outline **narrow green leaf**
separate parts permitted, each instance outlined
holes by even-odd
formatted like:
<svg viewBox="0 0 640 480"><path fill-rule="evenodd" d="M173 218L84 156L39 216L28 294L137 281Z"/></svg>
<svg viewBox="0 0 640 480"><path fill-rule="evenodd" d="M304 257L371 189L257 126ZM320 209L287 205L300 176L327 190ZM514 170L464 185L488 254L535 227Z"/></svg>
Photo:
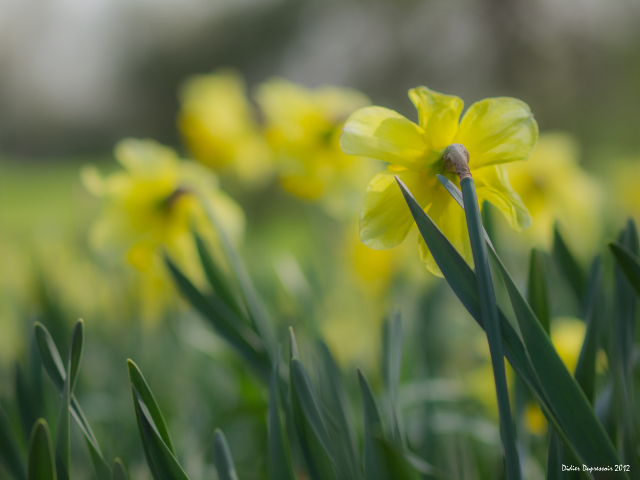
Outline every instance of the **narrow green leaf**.
<svg viewBox="0 0 640 480"><path fill-rule="evenodd" d="M507 479L521 479L521 471L513 421L511 412L504 360L503 348L498 310L483 229L473 178L468 177L461 180L464 208L476 272L482 318L489 345L497 394L501 436L504 449Z"/></svg>
<svg viewBox="0 0 640 480"><path fill-rule="evenodd" d="M73 330L67 366L67 370L69 373L65 379L63 386L63 391L59 413L58 424L55 446L55 460L57 476L59 480L69 480L70 473L70 401L73 390L76 383L82 356L84 337L84 324L82 320L79 320Z"/></svg>
<svg viewBox="0 0 640 480"><path fill-rule="evenodd" d="M166 263L179 289L193 307L203 315L209 321L219 334L238 350L261 375L265 379L269 377L270 369L270 361L261 339L248 327L218 298L206 298L189 280L167 256L165 259Z"/></svg>
<svg viewBox="0 0 640 480"><path fill-rule="evenodd" d="M635 291L637 295L640 295L640 258L619 242L615 241L609 242L609 247L614 255L618 265Z"/></svg>
<svg viewBox="0 0 640 480"><path fill-rule="evenodd" d="M554 226L554 232L553 255L560 271L564 276L575 293L580 303L584 300L585 290L586 284L585 279L585 275L580 265L566 243L559 231L557 222Z"/></svg>
<svg viewBox="0 0 640 480"><path fill-rule="evenodd" d="M299 356L297 344L295 337L295 335L292 327L289 327L290 343L290 359L299 358Z"/></svg>
<svg viewBox="0 0 640 480"><path fill-rule="evenodd" d="M326 344L322 341L317 341L317 349L320 359L320 399L324 408L323 412L327 421L327 427L335 455L336 471L339 478L349 480L357 480L362 477L353 428L341 372Z"/></svg>
<svg viewBox="0 0 640 480"><path fill-rule="evenodd" d="M163 440L145 403L142 397L134 385L132 383L132 390L134 398L134 404L135 408L144 449L149 467L155 480L188 480L188 478L176 459Z"/></svg>
<svg viewBox="0 0 640 480"><path fill-rule="evenodd" d="M116 458L112 469L112 473L111 480L129 480L129 476L126 468L124 464L120 458Z"/></svg>
<svg viewBox="0 0 640 480"><path fill-rule="evenodd" d="M548 420L556 419L559 425L559 431L565 434L571 447L575 449L582 460L595 466L612 465L619 461L615 450L587 399L575 380L569 373L557 354L548 336L515 285L514 281L489 243L490 248L499 266L511 300L527 348L527 352L535 371L533 378L539 378L538 382L532 381L528 374L521 376L530 387L542 406L548 407L548 412L543 411ZM458 280L459 276L468 266L415 201L405 186L405 197L417 222L419 229L445 276L450 281L448 275L455 281L456 287L453 291L461 290ZM521 360L517 357L515 364L509 357L509 343L516 343L509 339L503 339L507 348L506 352L511 364L518 373L527 368L519 364ZM466 307L473 314L475 308ZM452 268L451 263L457 264L457 268ZM449 246L443 248L440 244Z"/></svg>
<svg viewBox="0 0 640 480"><path fill-rule="evenodd" d="M615 296L613 322L613 347L611 351L611 369L613 373L614 397L618 413L619 423L622 434L622 446L624 462L630 466L630 478L635 479L640 479L640 461L637 450L637 444L635 440L633 409L633 383L631 377L633 361L633 345L635 334L636 310L636 298L632 287L625 277L624 271L620 265L615 267ZM638 234L633 220L629 220L625 229L618 238L620 245L628 250L617 249L619 253L632 254L632 258L638 256ZM633 263L626 262L628 269L631 270Z"/></svg>
<svg viewBox="0 0 640 480"><path fill-rule="evenodd" d="M418 480L419 476L407 457L407 455L402 452L399 447L377 436L374 440L377 450L381 452L383 461L386 466L389 473L389 480ZM428 468L430 476L437 478L445 478Z"/></svg>
<svg viewBox="0 0 640 480"><path fill-rule="evenodd" d="M596 360L598 348L598 338L600 334L600 328L597 310L597 305L600 295L600 286L603 268L600 257L599 256L594 259L590 269L587 291L587 309L585 314L586 330L585 335L574 374L575 379L581 387L590 403L594 401L596 370Z"/></svg>
<svg viewBox="0 0 640 480"><path fill-rule="evenodd" d="M392 318L384 322L384 367L383 369L389 403L391 423L391 431L393 441L400 445L403 445L403 436L401 432L398 409L397 405L401 371L402 359L402 324L400 312L396 311Z"/></svg>
<svg viewBox="0 0 640 480"><path fill-rule="evenodd" d="M296 480L292 462L291 452L287 440L280 415L281 403L279 391L279 368L280 364L281 348L278 348L277 354L274 360L274 364L271 376L269 396L269 421L268 425L269 435L269 473L271 479L292 480Z"/></svg>
<svg viewBox="0 0 640 480"><path fill-rule="evenodd" d="M16 442L13 436L9 419L0 405L0 461L10 475L16 480L24 480L27 478L25 466L21 456Z"/></svg>
<svg viewBox="0 0 640 480"><path fill-rule="evenodd" d="M292 356L290 368L291 402L293 418L302 452L307 466L310 477L314 480L335 480L336 476L333 465L330 440L318 402L312 388L307 374L297 357L297 348L292 334Z"/></svg>
<svg viewBox="0 0 640 480"><path fill-rule="evenodd" d="M532 309L541 323L548 335L550 331L550 309L549 305L547 281L541 252L537 249L532 249L530 257L528 286L527 295L527 299Z"/></svg>
<svg viewBox="0 0 640 480"><path fill-rule="evenodd" d="M230 285L230 281L225 276L211 256L202 238L197 233L193 233L201 263L206 276L210 284L214 291L227 306L240 318L245 318L246 314L240 306L238 299Z"/></svg>
<svg viewBox="0 0 640 480"><path fill-rule="evenodd" d="M362 371L357 370L362 397L364 419L363 458L365 480L392 480L386 464L380 443L375 440L378 438L384 439L384 432L381 417L374 397L368 382Z"/></svg>
<svg viewBox="0 0 640 480"><path fill-rule="evenodd" d="M241 294L244 299L250 317L255 327L256 331L264 343L267 353L271 357L275 352L275 336L273 330L273 326L269 320L266 310L257 293L251 281L248 273L237 251L230 241L212 209L206 199L201 198L201 202L210 220L214 226L231 267L240 287Z"/></svg>
<svg viewBox="0 0 640 480"><path fill-rule="evenodd" d="M129 377L131 383L141 397L144 404L151 417L153 423L164 443L170 452L175 455L174 447L171 441L170 435L164 419L159 407L149 387L140 370L132 360L128 358L127 362Z"/></svg>
<svg viewBox="0 0 640 480"><path fill-rule="evenodd" d="M238 480L238 477L229 446L222 431L217 428L214 434L214 461L218 474L220 480Z"/></svg>
<svg viewBox="0 0 640 480"><path fill-rule="evenodd" d="M37 321L34 326L34 333L36 344L37 344L42 364L60 395L63 395L63 389L66 376L66 371L56 346L46 328ZM102 455L97 441L74 395L71 395L70 410L71 414L83 433L99 480L109 480L112 471Z"/></svg>
<svg viewBox="0 0 640 480"><path fill-rule="evenodd" d="M51 436L49 432L48 425L44 419L39 419L34 426L32 432L29 449L28 464L28 480L56 480L56 472L53 455L53 449L51 443Z"/></svg>
<svg viewBox="0 0 640 480"><path fill-rule="evenodd" d="M547 460L547 473L546 480L562 480L565 478L565 474L562 468L564 461L562 443L558 434L553 427L550 427L549 432L549 440Z"/></svg>

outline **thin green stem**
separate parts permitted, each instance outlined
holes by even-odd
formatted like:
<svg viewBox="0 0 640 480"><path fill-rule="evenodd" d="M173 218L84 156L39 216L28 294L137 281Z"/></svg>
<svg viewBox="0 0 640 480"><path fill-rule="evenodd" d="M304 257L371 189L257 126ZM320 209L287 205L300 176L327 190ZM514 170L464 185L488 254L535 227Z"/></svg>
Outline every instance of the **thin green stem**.
<svg viewBox="0 0 640 480"><path fill-rule="evenodd" d="M505 369L504 357L499 320L494 288L492 280L484 234L473 178L467 177L461 179L461 186L463 197L465 213L476 272L482 319L487 336L491 357L495 381L499 413L501 438L504 445L507 480L521 480L521 472L516 443L515 431L512 419Z"/></svg>

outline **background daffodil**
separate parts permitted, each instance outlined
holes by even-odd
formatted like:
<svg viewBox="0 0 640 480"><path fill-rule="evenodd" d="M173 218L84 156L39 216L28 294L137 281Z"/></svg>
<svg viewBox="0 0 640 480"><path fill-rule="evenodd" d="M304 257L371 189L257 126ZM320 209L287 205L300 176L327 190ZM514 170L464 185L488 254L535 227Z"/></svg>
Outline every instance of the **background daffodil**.
<svg viewBox="0 0 640 480"><path fill-rule="evenodd" d="M159 263L158 251L161 246L189 272L193 272L198 260L191 232L192 224L204 238L213 241L216 235L201 202L207 202L229 236L237 242L241 238L244 228L244 214L238 205L218 188L216 176L202 165L188 161L181 161L175 151L152 140L127 139L118 143L115 149L115 157L125 170L116 172L103 179L93 167L87 167L82 173L84 183L89 191L103 198L103 213L92 229L90 241L97 250L123 253L129 263L141 272L152 273Z"/></svg>
<svg viewBox="0 0 640 480"><path fill-rule="evenodd" d="M364 94L352 89L326 86L315 89L309 89L282 79L271 79L260 85L256 93L256 98L264 117L265 137L273 151L281 185L286 191L306 200L322 201L331 213L340 214L347 206L358 203L356 186L366 181L366 168L359 159L345 155L340 149L338 140L345 120L355 110L371 103Z"/></svg>
<svg viewBox="0 0 640 480"><path fill-rule="evenodd" d="M263 137L255 117L255 113L246 95L246 86L241 74L229 69L222 69L212 74L192 76L183 84L180 94L182 107L178 119L178 124L188 146L195 158L219 172L233 173L241 183L251 186L263 183L269 178L272 170L271 153L268 145Z"/></svg>
<svg viewBox="0 0 640 480"><path fill-rule="evenodd" d="M468 262L472 263L472 255L463 211L438 182L436 175L441 173L459 186L459 178L446 170L442 154L448 145L458 143L464 145L470 154L469 166L474 178L479 202L486 200L495 205L505 216L510 225L517 230L528 227L531 221L527 209L509 183L503 164L529 158L537 139L538 128L528 106L522 101L505 97L484 99L471 105L459 122L464 103L459 97L437 93L424 87L409 90L409 96L418 111L418 125L392 110L376 106L363 108L352 114L345 124L340 140L340 145L345 153L376 158L389 163L388 169L375 176L368 186L360 219L360 236L364 244L374 249L384 249L394 247L403 241L414 223L410 212L394 179L395 174L407 185L419 203ZM419 241L422 260L434 274L441 274L421 236Z"/></svg>
<svg viewBox="0 0 640 480"><path fill-rule="evenodd" d="M510 182L519 194L532 216L532 226L525 235L534 246L541 246L548 249L553 238L553 226L555 221L559 221L563 234L573 249L585 257L592 255L593 251L599 243L602 233L601 221L604 196L602 185L591 175L581 168L578 161L579 151L577 141L569 134L556 132L540 134L540 139L531 156L530 161L511 164L507 167Z"/></svg>

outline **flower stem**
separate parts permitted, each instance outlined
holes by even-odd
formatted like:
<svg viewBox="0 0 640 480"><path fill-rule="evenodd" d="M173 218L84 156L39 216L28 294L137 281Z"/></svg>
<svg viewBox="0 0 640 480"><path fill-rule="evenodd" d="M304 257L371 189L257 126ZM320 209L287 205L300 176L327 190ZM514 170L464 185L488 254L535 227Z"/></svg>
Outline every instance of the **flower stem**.
<svg viewBox="0 0 640 480"><path fill-rule="evenodd" d="M495 381L499 413L501 438L504 445L507 480L521 480L521 472L517 449L514 425L512 419L506 375L502 341L494 288L492 280L484 234L473 177L461 175L461 188L463 196L465 214L467 223L476 272L481 311L484 327L488 341Z"/></svg>

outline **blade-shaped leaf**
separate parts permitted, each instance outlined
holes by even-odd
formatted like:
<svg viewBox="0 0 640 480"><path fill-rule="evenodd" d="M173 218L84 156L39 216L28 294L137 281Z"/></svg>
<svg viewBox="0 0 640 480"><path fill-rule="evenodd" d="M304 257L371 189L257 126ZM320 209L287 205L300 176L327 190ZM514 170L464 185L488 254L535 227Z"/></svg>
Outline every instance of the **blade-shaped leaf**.
<svg viewBox="0 0 640 480"><path fill-rule="evenodd" d="M545 330L549 335L550 329L550 312L546 274L544 268L541 252L536 249L532 249L530 257L528 286L527 295L527 299L537 317Z"/></svg>
<svg viewBox="0 0 640 480"><path fill-rule="evenodd" d="M24 438L29 438L30 433L35 422L41 415L36 410L29 382L22 368L17 361L15 364L15 393L24 435Z"/></svg>
<svg viewBox="0 0 640 480"><path fill-rule="evenodd" d="M201 237L196 232L194 235L198 252L203 269L210 284L214 291L239 318L245 318L246 314L240 306L240 303L229 283L229 281L218 267L217 263L214 261Z"/></svg>
<svg viewBox="0 0 640 480"><path fill-rule="evenodd" d="M111 480L129 480L128 472L124 464L120 458L116 458L112 469L112 473Z"/></svg>
<svg viewBox="0 0 640 480"><path fill-rule="evenodd" d="M137 419L145 453L149 467L155 480L188 480L187 476L172 453L164 442L142 397L134 385L132 383L132 390Z"/></svg>
<svg viewBox="0 0 640 480"><path fill-rule="evenodd" d="M564 461L562 443L558 434L553 427L550 427L549 434L549 440L547 460L547 473L546 480L562 480L565 478L565 474L562 468Z"/></svg>
<svg viewBox="0 0 640 480"><path fill-rule="evenodd" d="M402 324L400 312L396 311L392 318L384 322L384 367L383 369L389 402L392 438L394 442L403 445L403 437L401 431L397 403L402 361Z"/></svg>
<svg viewBox="0 0 640 480"><path fill-rule="evenodd" d="M632 252L625 246L620 243L615 241L609 242L609 247L614 255L618 265L635 291L637 295L640 295L640 258Z"/></svg>
<svg viewBox="0 0 640 480"><path fill-rule="evenodd" d="M291 402L293 417L301 448L310 476L314 480L335 480L336 476L333 465L329 435L316 397L307 374L296 355L297 355L297 348L292 334L292 356L290 368Z"/></svg>
<svg viewBox="0 0 640 480"><path fill-rule="evenodd" d="M54 463L53 450L51 443L51 436L49 432L48 425L44 419L39 419L33 427L29 448L28 465L28 480L56 480L56 472Z"/></svg>
<svg viewBox="0 0 640 480"><path fill-rule="evenodd" d="M274 360L274 365L270 381L269 404L269 468L270 478L274 479L291 480L295 480L296 478L294 473L290 449L287 441L280 414L281 404L279 392L279 368L280 364L281 348L278 348L277 354Z"/></svg>
<svg viewBox="0 0 640 480"><path fill-rule="evenodd" d="M64 382L58 421L58 425L55 446L55 460L57 476L59 480L69 480L70 473L70 402L74 387L76 383L82 356L84 337L84 323L80 319L76 324L73 330L67 366L68 374Z"/></svg>
<svg viewBox="0 0 640 480"><path fill-rule="evenodd" d="M180 291L189 301L191 305L207 319L221 336L237 349L264 378L268 378L270 371L270 361L261 339L248 327L218 298L206 298L189 280L168 257L165 257L166 262Z"/></svg>
<svg viewBox="0 0 640 480"><path fill-rule="evenodd" d="M543 392L539 399L544 400L572 446L585 463L590 462L595 466L604 466L616 464L619 460L612 444L582 390L563 364L544 329L527 303L489 241L488 244L499 267L518 321L531 363ZM431 223L429 218L410 195L404 194L411 206L410 200L415 204L412 209L414 216ZM459 256L454 248L450 255ZM425 229L426 234L430 235L429 231ZM512 363L515 369L519 369ZM434 258L438 259L434 253Z"/></svg>
<svg viewBox="0 0 640 480"><path fill-rule="evenodd" d="M218 474L220 480L238 480L238 476L236 470L230 450L225 437L221 430L217 429L214 434L214 461Z"/></svg>
<svg viewBox="0 0 640 480"><path fill-rule="evenodd" d="M128 358L127 363L130 381L142 399L145 406L151 417L153 423L164 443L170 452L175 455L174 448L171 441L170 435L163 416L157 403L149 387L140 370L132 360Z"/></svg>
<svg viewBox="0 0 640 480"><path fill-rule="evenodd" d="M582 302L584 298L586 284L585 279L585 275L580 265L566 243L559 230L557 222L554 226L554 232L553 255L560 271L564 276L575 293L579 301Z"/></svg>
<svg viewBox="0 0 640 480"><path fill-rule="evenodd" d="M63 395L63 389L66 376L66 371L56 346L46 328L37 321L34 326L34 334L36 343L39 351L42 364L60 395ZM71 395L70 408L71 415L76 421L84 435L99 480L109 480L111 473L111 469L103 457L96 439L74 395Z"/></svg>
<svg viewBox="0 0 640 480"><path fill-rule="evenodd" d="M362 371L358 370L358 376L362 397L364 418L363 459L365 476L365 480L391 480L390 473L387 469L381 444L375 439L380 438L384 439L384 432L381 417L374 397L368 382Z"/></svg>
<svg viewBox="0 0 640 480"><path fill-rule="evenodd" d="M317 341L317 349L320 359L320 396L327 422L327 426L330 438L333 445L333 451L335 455L336 469L339 478L349 480L359 480L362 475L360 469L354 431L349 410L341 372L326 344L322 341Z"/></svg>
<svg viewBox="0 0 640 480"><path fill-rule="evenodd" d="M238 253L230 241L212 209L206 199L201 198L201 202L210 220L214 226L228 260L237 280L249 314L257 332L263 341L268 355L271 356L275 353L275 337L272 325L268 318L266 310L257 293L251 281L248 273Z"/></svg>
<svg viewBox="0 0 640 480"><path fill-rule="evenodd" d="M26 469L11 430L11 426L8 417L0 405L0 461L10 475L16 480L26 480Z"/></svg>
<svg viewBox="0 0 640 480"><path fill-rule="evenodd" d="M390 480L418 480L419 476L405 454L401 451L399 447L377 436L374 440L377 450L381 452L383 461L387 468ZM430 475L435 478L443 478L442 476L430 471Z"/></svg>
<svg viewBox="0 0 640 480"><path fill-rule="evenodd" d="M587 309L585 314L586 330L585 335L574 374L576 380L583 390L589 401L593 404L595 388L596 366L596 359L598 348L598 337L600 333L600 328L597 310L597 304L599 300L600 286L603 271L602 264L599 256L594 259L590 270L587 291Z"/></svg>

